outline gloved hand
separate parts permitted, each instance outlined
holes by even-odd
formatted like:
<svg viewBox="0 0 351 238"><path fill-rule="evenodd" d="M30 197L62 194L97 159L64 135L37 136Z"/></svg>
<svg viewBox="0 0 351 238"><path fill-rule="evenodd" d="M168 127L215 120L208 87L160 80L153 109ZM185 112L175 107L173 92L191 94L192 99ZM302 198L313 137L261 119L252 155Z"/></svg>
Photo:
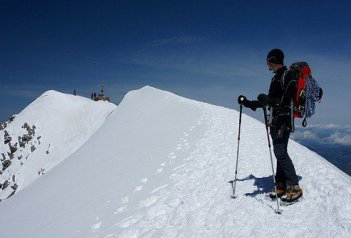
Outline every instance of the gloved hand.
<svg viewBox="0 0 351 238"><path fill-rule="evenodd" d="M243 105L244 107L252 109L254 111L256 110L258 106L256 105L257 103L257 101L252 101L248 100L245 96L241 95L238 98L238 103Z"/></svg>
<svg viewBox="0 0 351 238"><path fill-rule="evenodd" d="M241 94L238 98L238 102L239 106L241 104L245 105L243 104L246 103L248 101L246 97L242 95Z"/></svg>

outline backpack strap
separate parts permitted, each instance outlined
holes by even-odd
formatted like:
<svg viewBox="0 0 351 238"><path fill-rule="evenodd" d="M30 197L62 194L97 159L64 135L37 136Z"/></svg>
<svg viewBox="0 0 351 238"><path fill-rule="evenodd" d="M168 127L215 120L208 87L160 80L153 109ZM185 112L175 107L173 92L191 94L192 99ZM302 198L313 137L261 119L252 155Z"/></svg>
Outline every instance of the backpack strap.
<svg viewBox="0 0 351 238"><path fill-rule="evenodd" d="M286 96L286 94L288 90L291 85L291 84L295 83L297 87L297 81L295 80L290 80L286 86L284 90L284 88L285 82L285 77L287 73L290 70L286 70L284 73L282 79L280 80L284 82L280 83L282 84L282 88L284 91L283 92L282 98L280 103L282 104Z"/></svg>
<svg viewBox="0 0 351 238"><path fill-rule="evenodd" d="M280 79L280 83L282 87L282 90L284 90L285 78L286 75L288 71L288 70L289 69L285 70L281 78Z"/></svg>
<svg viewBox="0 0 351 238"><path fill-rule="evenodd" d="M291 132L293 133L295 131L294 120L294 104L293 99L291 99L290 104L290 115L291 119L290 117L291 121L290 121L291 123Z"/></svg>

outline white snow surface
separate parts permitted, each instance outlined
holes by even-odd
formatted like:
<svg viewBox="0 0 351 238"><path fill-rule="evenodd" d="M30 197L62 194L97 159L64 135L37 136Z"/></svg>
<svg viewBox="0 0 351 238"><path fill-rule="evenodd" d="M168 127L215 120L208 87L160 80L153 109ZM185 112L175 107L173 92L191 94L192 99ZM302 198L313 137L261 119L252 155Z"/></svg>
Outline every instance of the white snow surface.
<svg viewBox="0 0 351 238"><path fill-rule="evenodd" d="M289 144L289 151L301 179L300 184L304 191L304 200L293 205L284 207L281 215L274 213L276 203L264 199L265 195L272 187L271 167L264 124L243 114L237 189L238 199L229 199L232 191L228 181L234 178L239 112L187 99L149 87L145 87L127 94L122 102L95 134L82 147L63 162L12 198L0 203L0 223L2 228L0 234L2 238L77 237L231 237L350 237L351 231L351 178L310 150L291 140Z"/></svg>
<svg viewBox="0 0 351 238"><path fill-rule="evenodd" d="M7 179L10 183L6 190L0 190L0 199L4 199L13 191L10 186L16 184L18 185L17 192L25 187L36 179L40 177L68 157L87 141L103 123L108 115L116 108L116 105L106 102L95 102L87 98L65 94L52 90L44 93L17 115L13 121L2 131L0 131L0 138L4 138L5 129L12 138L11 144L17 143L18 148L14 155L11 165L0 176L0 183L4 183ZM24 148L18 145L18 137L28 133L23 126L26 122L31 128L35 125L35 134L32 139L27 143ZM0 151L5 154L8 160L9 155L7 154L10 150L8 144L0 143ZM31 151L32 145L35 150Z"/></svg>

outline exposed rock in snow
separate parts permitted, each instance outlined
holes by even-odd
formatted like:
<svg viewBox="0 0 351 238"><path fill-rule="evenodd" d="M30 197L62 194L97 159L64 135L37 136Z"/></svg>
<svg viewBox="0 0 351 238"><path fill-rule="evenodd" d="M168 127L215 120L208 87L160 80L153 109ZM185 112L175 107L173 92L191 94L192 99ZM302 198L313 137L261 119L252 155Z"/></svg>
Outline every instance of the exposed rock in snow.
<svg viewBox="0 0 351 238"><path fill-rule="evenodd" d="M5 160L2 164L3 168L1 169L4 170L10 166L11 164L11 160Z"/></svg>

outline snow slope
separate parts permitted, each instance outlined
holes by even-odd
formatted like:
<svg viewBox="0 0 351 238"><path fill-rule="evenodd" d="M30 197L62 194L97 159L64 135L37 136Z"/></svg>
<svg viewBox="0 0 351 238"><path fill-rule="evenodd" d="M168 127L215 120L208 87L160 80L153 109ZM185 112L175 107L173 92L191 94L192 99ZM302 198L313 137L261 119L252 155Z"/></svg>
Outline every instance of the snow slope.
<svg viewBox="0 0 351 238"><path fill-rule="evenodd" d="M0 190L0 199L5 199L12 193L20 190L42 175L46 173L70 155L86 142L103 123L108 115L117 107L114 104L105 102L95 102L89 99L83 97L64 94L52 90L46 92L38 98L16 116L14 120L8 124L6 128L0 131L0 138L4 138L5 132L12 138L8 144L0 143L0 153L2 153L2 163L6 160L11 162L10 166L4 170L0 176L0 184L9 183L6 188ZM15 152L11 153L10 146L18 148Z"/></svg>
<svg viewBox="0 0 351 238"><path fill-rule="evenodd" d="M26 188L16 196L0 204L0 224L7 229L0 230L1 237L102 237L106 238L113 237L349 237L351 230L351 178L321 157L295 142L290 140L289 149L305 192L304 201L288 207L283 207L283 214L278 215L273 212L276 204L264 199L264 193L272 188L271 168L264 125L256 120L244 115L242 122L242 131L237 189L238 199L230 200L231 188L228 181L234 178L237 136L238 112L231 110L187 99L149 87L145 87L139 90L128 93L119 106L94 135L81 148L62 163Z"/></svg>

